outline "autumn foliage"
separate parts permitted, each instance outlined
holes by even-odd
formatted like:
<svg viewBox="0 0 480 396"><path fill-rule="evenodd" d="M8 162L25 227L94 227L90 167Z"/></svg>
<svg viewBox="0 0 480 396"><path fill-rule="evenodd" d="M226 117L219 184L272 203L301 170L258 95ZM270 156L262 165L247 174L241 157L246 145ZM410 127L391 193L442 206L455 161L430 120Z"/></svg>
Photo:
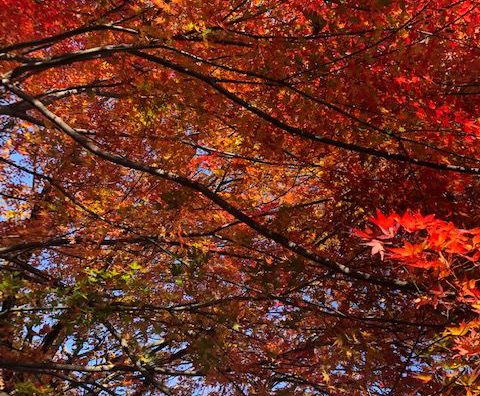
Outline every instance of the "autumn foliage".
<svg viewBox="0 0 480 396"><path fill-rule="evenodd" d="M0 0L0 391L10 395L353 395L480 395L480 5L477 1L417 0Z"/></svg>
<svg viewBox="0 0 480 396"><path fill-rule="evenodd" d="M423 293L414 302L418 308L428 304L448 317L451 313L461 310L461 320L452 321L443 331L442 336L431 348L432 354L448 348L455 352L447 361L442 359L439 364L427 368L418 377L430 382L434 376L456 376L455 380L467 386L467 393L472 394L480 389L474 385L480 373L478 367L480 352L480 317L480 289L477 283L479 274L477 268L480 257L480 229L460 229L450 222L435 219L432 215L424 216L407 212L402 215L392 214L386 217L379 210L376 217L369 220L376 226L376 231L368 227L365 231L353 230L357 235L366 241L363 245L372 246L371 254L380 254L382 260L386 258L393 270L398 271L407 279L417 284Z"/></svg>

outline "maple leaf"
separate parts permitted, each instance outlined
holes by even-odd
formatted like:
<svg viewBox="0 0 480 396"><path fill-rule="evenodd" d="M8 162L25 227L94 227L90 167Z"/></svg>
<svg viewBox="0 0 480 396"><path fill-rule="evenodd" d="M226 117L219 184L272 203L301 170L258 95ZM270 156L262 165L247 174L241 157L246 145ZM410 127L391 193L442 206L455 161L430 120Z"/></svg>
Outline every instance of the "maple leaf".
<svg viewBox="0 0 480 396"><path fill-rule="evenodd" d="M409 83L410 80L408 79L404 76L398 76L400 77L396 77L395 76L394 81L401 85L404 84Z"/></svg>
<svg viewBox="0 0 480 396"><path fill-rule="evenodd" d="M369 228L367 227L366 229L362 231L362 230L355 228L352 229L352 233L357 236L363 239L368 239L366 240L372 239L373 235L373 231Z"/></svg>
<svg viewBox="0 0 480 396"><path fill-rule="evenodd" d="M423 216L419 213L412 213L411 211L407 211L402 215L397 217L398 223L407 231L411 233L423 229L427 228L434 220L434 215Z"/></svg>
<svg viewBox="0 0 480 396"><path fill-rule="evenodd" d="M396 220L398 215L392 214L386 217L378 208L376 212L376 217L369 218L369 221L378 226L384 235L377 237L383 239L389 239L394 237L399 227L399 225Z"/></svg>
<svg viewBox="0 0 480 396"><path fill-rule="evenodd" d="M419 254L423 252L425 247L424 244L411 244L410 242L406 241L403 246L396 248L389 248L389 252L394 253L390 256L393 258L403 259L408 258L414 258L418 256Z"/></svg>
<svg viewBox="0 0 480 396"><path fill-rule="evenodd" d="M379 254L382 260L384 259L385 249L383 244L380 240L374 239L370 241L362 244L363 245L372 247L371 252L372 255Z"/></svg>

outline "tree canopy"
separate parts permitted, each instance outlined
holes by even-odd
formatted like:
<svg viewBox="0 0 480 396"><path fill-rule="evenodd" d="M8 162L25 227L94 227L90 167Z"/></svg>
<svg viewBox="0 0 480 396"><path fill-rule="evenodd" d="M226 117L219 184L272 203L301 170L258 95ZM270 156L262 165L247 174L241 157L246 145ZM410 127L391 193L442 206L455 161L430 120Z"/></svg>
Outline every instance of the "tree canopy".
<svg viewBox="0 0 480 396"><path fill-rule="evenodd" d="M470 0L273 0L0 0L0 390L9 395L299 395L480 395L480 3Z"/></svg>

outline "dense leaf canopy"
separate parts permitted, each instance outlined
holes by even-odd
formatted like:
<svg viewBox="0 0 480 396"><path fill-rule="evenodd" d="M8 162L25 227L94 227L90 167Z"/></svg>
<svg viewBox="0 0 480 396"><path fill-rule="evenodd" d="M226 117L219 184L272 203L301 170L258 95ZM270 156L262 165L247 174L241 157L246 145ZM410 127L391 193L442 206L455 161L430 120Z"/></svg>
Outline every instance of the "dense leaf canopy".
<svg viewBox="0 0 480 396"><path fill-rule="evenodd" d="M0 389L11 395L426 395L477 395L480 372L480 154L480 3L472 0L121 0L0 0Z"/></svg>

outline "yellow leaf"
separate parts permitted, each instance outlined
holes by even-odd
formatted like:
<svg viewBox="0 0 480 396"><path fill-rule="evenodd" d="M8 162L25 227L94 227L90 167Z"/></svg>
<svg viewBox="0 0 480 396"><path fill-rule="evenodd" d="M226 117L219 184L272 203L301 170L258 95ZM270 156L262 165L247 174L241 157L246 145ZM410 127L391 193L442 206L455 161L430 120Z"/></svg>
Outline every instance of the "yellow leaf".
<svg viewBox="0 0 480 396"><path fill-rule="evenodd" d="M463 323L458 327L448 327L446 331L446 334L449 334L455 336L462 336L466 334L470 328L470 327L467 323Z"/></svg>
<svg viewBox="0 0 480 396"><path fill-rule="evenodd" d="M329 383L330 381L330 377L328 373L324 370L322 373L323 380L325 383Z"/></svg>
<svg viewBox="0 0 480 396"><path fill-rule="evenodd" d="M414 377L421 380L421 381L425 383L429 382L432 378L432 375L428 374L416 374Z"/></svg>

